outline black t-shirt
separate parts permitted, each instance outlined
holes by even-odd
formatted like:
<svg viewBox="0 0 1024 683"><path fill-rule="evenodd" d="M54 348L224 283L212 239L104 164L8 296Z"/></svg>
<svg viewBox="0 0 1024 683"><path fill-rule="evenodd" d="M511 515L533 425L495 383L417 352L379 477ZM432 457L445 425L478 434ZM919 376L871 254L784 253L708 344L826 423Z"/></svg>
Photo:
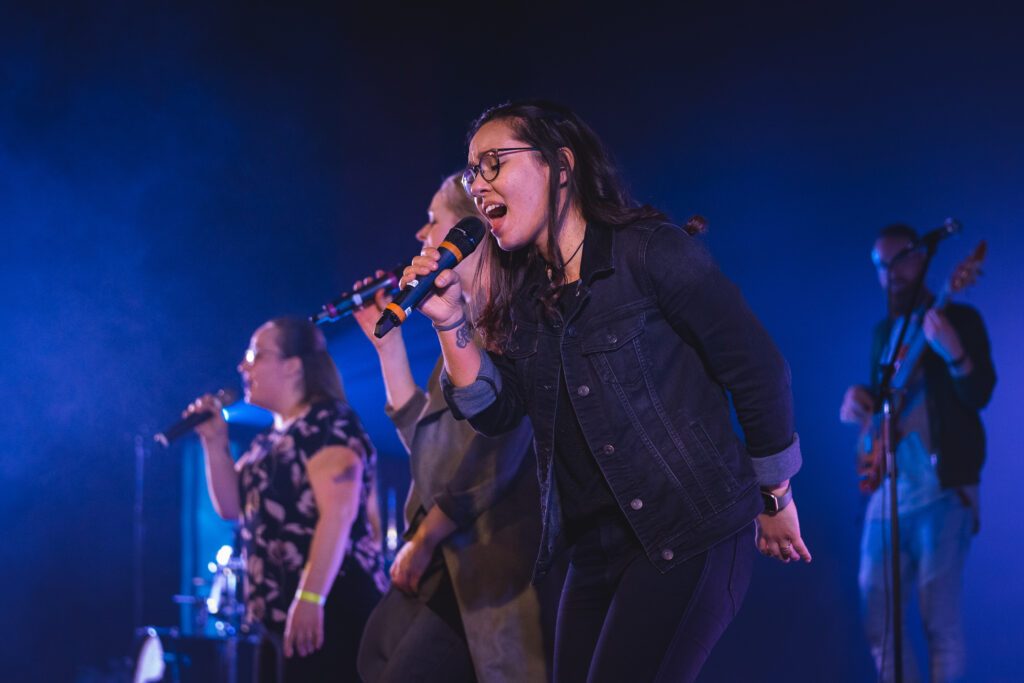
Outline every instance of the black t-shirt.
<svg viewBox="0 0 1024 683"><path fill-rule="evenodd" d="M584 533L595 526L611 520L618 521L622 514L610 488L586 440L570 399L564 371L560 371L556 414L554 424L554 453L553 464L555 481L558 488L566 540L571 545ZM564 286L558 305L564 321L578 303L575 295L576 283Z"/></svg>

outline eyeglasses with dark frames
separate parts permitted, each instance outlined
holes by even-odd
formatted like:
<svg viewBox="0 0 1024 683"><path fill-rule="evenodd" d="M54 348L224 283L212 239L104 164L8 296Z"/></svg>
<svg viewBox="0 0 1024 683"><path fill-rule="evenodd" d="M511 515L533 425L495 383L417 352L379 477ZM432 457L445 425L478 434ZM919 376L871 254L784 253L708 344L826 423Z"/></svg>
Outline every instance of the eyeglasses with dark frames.
<svg viewBox="0 0 1024 683"><path fill-rule="evenodd" d="M541 151L537 147L512 147L510 148L496 148L483 152L480 156L479 162L475 165L468 166L462 174L462 184L466 192L470 194L472 185L478 175L482 176L485 181L490 182L497 178L501 165L500 157L507 154L529 151Z"/></svg>

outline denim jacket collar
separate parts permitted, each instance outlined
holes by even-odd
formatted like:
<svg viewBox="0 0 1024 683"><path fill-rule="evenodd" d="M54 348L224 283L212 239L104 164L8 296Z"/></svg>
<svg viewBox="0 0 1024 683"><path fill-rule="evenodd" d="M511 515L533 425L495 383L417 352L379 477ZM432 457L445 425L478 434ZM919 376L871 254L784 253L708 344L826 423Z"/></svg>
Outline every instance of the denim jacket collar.
<svg viewBox="0 0 1024 683"><path fill-rule="evenodd" d="M615 243L615 228L608 226L588 223L585 229L585 235L581 258L581 279L584 286L589 286L597 276L614 271L612 259ZM528 277L527 288L530 300L536 300L542 287L547 283L547 276L545 270L539 267Z"/></svg>

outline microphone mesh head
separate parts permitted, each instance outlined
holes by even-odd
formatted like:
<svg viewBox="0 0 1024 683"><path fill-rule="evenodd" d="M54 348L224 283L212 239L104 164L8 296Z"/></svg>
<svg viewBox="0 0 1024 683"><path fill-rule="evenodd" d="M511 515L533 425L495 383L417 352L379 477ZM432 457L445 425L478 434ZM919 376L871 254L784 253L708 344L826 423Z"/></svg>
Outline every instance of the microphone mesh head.
<svg viewBox="0 0 1024 683"><path fill-rule="evenodd" d="M445 239L458 247L462 252L464 257L472 253L479 244L483 237L486 229L482 220L476 217L469 216L460 220L449 232Z"/></svg>

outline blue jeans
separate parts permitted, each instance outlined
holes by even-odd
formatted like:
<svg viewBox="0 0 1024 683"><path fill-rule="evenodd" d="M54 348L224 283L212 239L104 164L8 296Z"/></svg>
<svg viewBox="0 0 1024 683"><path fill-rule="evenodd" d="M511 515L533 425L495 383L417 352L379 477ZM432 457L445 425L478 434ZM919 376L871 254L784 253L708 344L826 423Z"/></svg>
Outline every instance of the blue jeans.
<svg viewBox="0 0 1024 683"><path fill-rule="evenodd" d="M968 550L975 526L975 510L961 499L954 490L921 508L900 514L900 563L904 599L915 587L928 646L932 683L946 683L965 680L965 646L961 610L962 576ZM866 520L862 539L859 579L862 611L866 633L877 670L882 673L882 681L893 680L892 619L888 614L892 583L885 580L890 570L890 530L887 518ZM904 634L903 661L904 680L909 682L922 680L909 643Z"/></svg>

